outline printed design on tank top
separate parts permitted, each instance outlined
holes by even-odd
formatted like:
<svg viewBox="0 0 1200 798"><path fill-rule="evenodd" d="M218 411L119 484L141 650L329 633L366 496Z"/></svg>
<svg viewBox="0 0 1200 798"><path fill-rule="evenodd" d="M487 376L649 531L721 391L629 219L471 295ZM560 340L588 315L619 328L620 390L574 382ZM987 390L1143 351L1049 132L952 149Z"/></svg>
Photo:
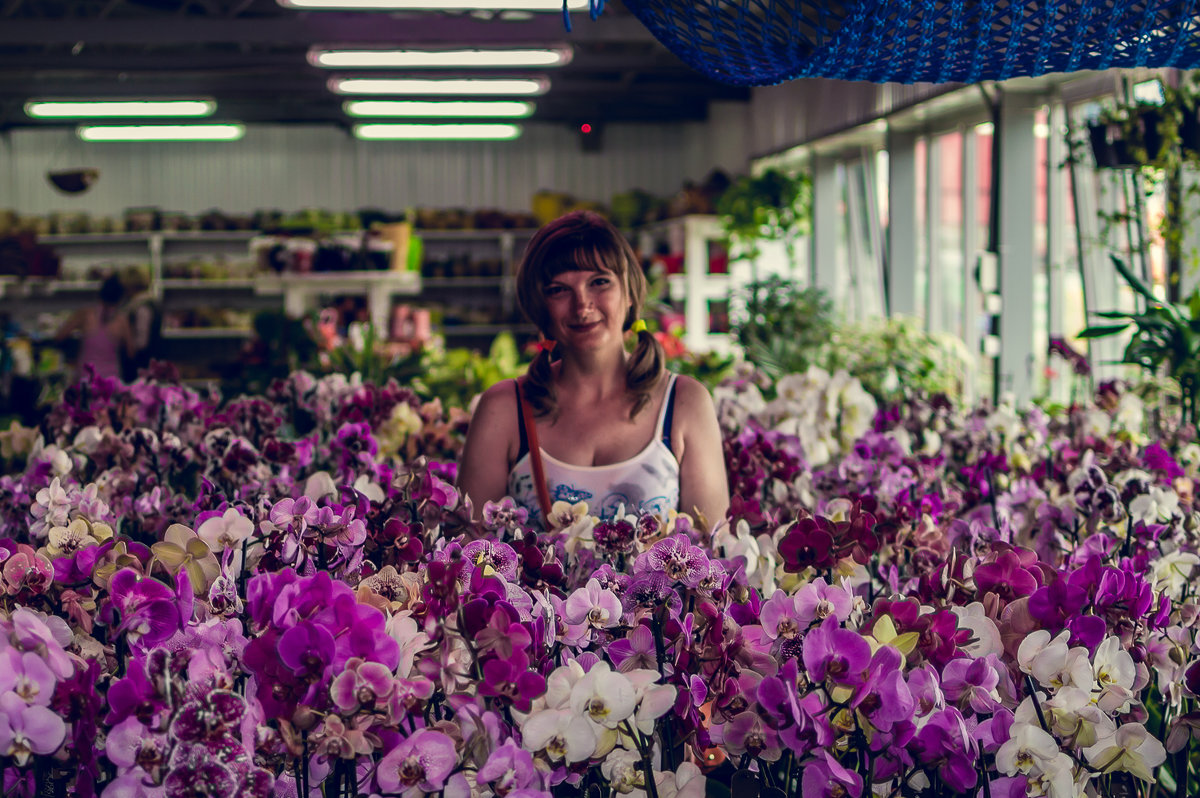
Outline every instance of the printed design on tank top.
<svg viewBox="0 0 1200 798"><path fill-rule="evenodd" d="M572 504L591 499L593 495L591 492L579 487L563 484L558 484L553 486L552 497L552 502L563 501Z"/></svg>
<svg viewBox="0 0 1200 798"><path fill-rule="evenodd" d="M558 460L543 451L543 462L552 502L563 501L571 504L587 501L589 512L603 520L612 520L620 510L627 514L652 514L665 519L671 510L677 509L679 498L679 463L663 439L665 434L664 426L671 408L675 375L671 375L652 440L641 452L622 462L594 467L575 466ZM541 526L543 519L532 476L532 465L527 452L514 465L508 478L508 495L527 510L531 522Z"/></svg>

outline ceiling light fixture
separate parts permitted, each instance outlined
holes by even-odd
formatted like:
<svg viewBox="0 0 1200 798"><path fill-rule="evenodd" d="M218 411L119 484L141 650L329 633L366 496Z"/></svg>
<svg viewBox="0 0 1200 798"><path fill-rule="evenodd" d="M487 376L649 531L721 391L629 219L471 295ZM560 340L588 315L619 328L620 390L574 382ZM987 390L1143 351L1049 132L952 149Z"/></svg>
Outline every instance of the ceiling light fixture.
<svg viewBox="0 0 1200 798"><path fill-rule="evenodd" d="M461 69L499 67L546 67L561 66L570 62L573 52L569 46L529 49L461 49L435 50L345 50L315 49L308 51L308 61L314 66L325 68L457 68Z"/></svg>
<svg viewBox="0 0 1200 798"><path fill-rule="evenodd" d="M216 109L216 102L210 99L181 99L173 100L31 100L24 105L25 113L32 118L80 119L128 117L136 118L157 117L202 117L211 115Z"/></svg>
<svg viewBox="0 0 1200 798"><path fill-rule="evenodd" d="M549 87L549 82L546 78L523 79L471 78L447 79L384 79L362 78L331 78L327 85L331 91L342 94L440 95L536 95L544 93Z"/></svg>
<svg viewBox="0 0 1200 798"><path fill-rule="evenodd" d="M518 101L416 101L394 100L355 100L346 102L343 107L346 114L357 117L436 117L519 118L529 117L534 109L534 103Z"/></svg>
<svg viewBox="0 0 1200 798"><path fill-rule="evenodd" d="M93 142L136 142L159 141L233 141L242 138L245 132L244 125L236 123L221 124L171 125L117 125L79 126L76 132L81 140Z"/></svg>
<svg viewBox="0 0 1200 798"><path fill-rule="evenodd" d="M353 131L357 138L365 140L510 140L521 136L521 126L513 124L399 124L373 123L355 125Z"/></svg>
<svg viewBox="0 0 1200 798"><path fill-rule="evenodd" d="M309 10L323 9L354 10L453 10L536 11L549 12L562 11L563 0L277 0L279 5L290 8ZM588 8L588 0L567 0L568 10L581 10Z"/></svg>

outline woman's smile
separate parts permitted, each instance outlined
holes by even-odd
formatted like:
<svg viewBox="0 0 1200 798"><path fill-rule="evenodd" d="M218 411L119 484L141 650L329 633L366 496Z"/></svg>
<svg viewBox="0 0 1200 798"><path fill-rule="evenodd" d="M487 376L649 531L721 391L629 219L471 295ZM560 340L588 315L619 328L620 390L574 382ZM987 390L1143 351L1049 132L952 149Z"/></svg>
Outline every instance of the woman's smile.
<svg viewBox="0 0 1200 798"><path fill-rule="evenodd" d="M590 347L596 343L593 339L608 330L617 342L621 339L621 325L630 304L621 285L611 272L579 270L560 273L542 289L552 328L557 327L559 331L555 338L587 339Z"/></svg>

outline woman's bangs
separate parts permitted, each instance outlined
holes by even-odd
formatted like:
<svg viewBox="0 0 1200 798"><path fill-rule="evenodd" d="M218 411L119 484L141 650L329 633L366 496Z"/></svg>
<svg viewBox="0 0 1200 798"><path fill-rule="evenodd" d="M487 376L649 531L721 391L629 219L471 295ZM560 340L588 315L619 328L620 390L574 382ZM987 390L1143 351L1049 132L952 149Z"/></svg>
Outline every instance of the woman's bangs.
<svg viewBox="0 0 1200 798"><path fill-rule="evenodd" d="M589 240L567 240L553 250L541 263L541 280L543 284L566 272L573 271L610 272L621 277L619 267L622 261L620 253L606 243L589 236Z"/></svg>

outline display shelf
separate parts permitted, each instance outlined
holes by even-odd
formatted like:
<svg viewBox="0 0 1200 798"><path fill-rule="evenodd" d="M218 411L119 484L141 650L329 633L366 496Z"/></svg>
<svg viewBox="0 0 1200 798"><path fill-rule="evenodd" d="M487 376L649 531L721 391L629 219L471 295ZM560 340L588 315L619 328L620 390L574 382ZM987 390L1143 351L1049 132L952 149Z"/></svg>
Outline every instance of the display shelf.
<svg viewBox="0 0 1200 798"><path fill-rule="evenodd" d="M96 280L59 280L51 278L30 278L23 280L19 279L5 280L0 281L0 296L8 298L35 297L51 296L59 294L97 293L101 283Z"/></svg>
<svg viewBox="0 0 1200 798"><path fill-rule="evenodd" d="M254 289L257 294L280 294L283 298L284 310L289 316L300 317L313 308L315 300L322 296L353 293L366 295L368 314L376 330L387 330L392 300L394 296L415 296L421 292L421 276L413 272L378 271L370 272L346 272L314 273L257 278Z"/></svg>
<svg viewBox="0 0 1200 798"><path fill-rule="evenodd" d="M499 288L507 283L511 282L511 278L490 276L492 277L461 277L437 278L423 277L421 281L422 289L469 288Z"/></svg>
<svg viewBox="0 0 1200 798"><path fill-rule="evenodd" d="M745 282L740 274L710 272L711 258L710 245L722 241L723 234L718 215L691 215L654 223L640 228L637 233L638 247L644 253L655 253L663 243L672 255L683 255L682 272L667 275L668 295L673 302L682 306L684 317L683 340L688 349L697 352L714 352L726 355L734 353L735 345L731 336L724 332L710 332L710 303L714 301L729 301L731 294ZM732 268L726 261L726 269Z"/></svg>
<svg viewBox="0 0 1200 798"><path fill-rule="evenodd" d="M196 291L231 290L241 290L254 289L258 283L258 278L250 277L244 278L165 278L159 282L163 290Z"/></svg>
<svg viewBox="0 0 1200 798"><path fill-rule="evenodd" d="M148 245L156 239L165 243L178 242L207 243L237 243L248 242L257 235L258 231L155 231L145 232L88 233L82 234L55 234L38 236L39 243L54 247L61 246L96 245L128 243L144 243Z"/></svg>
<svg viewBox="0 0 1200 798"><path fill-rule="evenodd" d="M304 235L247 230L231 231L162 231L49 235L40 237L42 243L57 248L69 271L79 272L100 260L143 259L149 264L150 293L173 310L207 307L232 307L251 310L280 306L290 316L299 316L317 307L322 298L350 294L365 295L370 321L383 331L389 328L392 305L398 296L419 299L426 290L433 301L445 301L456 292L468 291L473 301L485 301L495 317L507 317L515 312L515 288L512 275L526 241L536 233L536 229L414 229L412 234L424 242L426 254L465 253L467 257L498 260L501 274L423 278L415 272L383 271L272 273L221 278L163 277L164 264L173 256L228 258L283 239L304 239ZM74 307L99 289L96 281L46 281L43 288L36 289L41 310ZM447 337L482 338L507 330L520 331L512 325L469 324L444 327ZM197 341L235 337L227 331L164 331L164 338ZM315 236L321 240L338 240L355 247L363 245L363 230L346 230ZM368 237L366 244L373 250L389 249L390 241ZM11 296L7 287L0 295Z"/></svg>
<svg viewBox="0 0 1200 798"><path fill-rule="evenodd" d="M226 339L251 338L254 334L253 330L242 328L216 327L196 327L194 328L184 328L162 329L162 337L166 339L187 340L206 339Z"/></svg>
<svg viewBox="0 0 1200 798"><path fill-rule="evenodd" d="M489 241L508 236L515 238L530 238L538 231L534 229L499 229L471 229L451 230L429 229L413 229L413 235L421 237L427 241L434 240L458 241L467 240Z"/></svg>

